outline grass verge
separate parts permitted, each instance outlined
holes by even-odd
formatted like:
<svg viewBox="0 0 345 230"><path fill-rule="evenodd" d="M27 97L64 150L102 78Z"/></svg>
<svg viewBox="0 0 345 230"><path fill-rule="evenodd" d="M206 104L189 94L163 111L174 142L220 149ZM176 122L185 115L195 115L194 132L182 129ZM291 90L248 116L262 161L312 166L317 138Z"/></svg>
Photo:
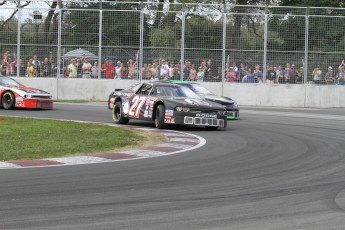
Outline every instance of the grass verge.
<svg viewBox="0 0 345 230"><path fill-rule="evenodd" d="M4 117L0 117L0 161L21 160L39 159L57 157L94 154L100 152L113 152L146 146L167 141L164 137L158 134L126 128L102 125L72 122L40 119Z"/></svg>

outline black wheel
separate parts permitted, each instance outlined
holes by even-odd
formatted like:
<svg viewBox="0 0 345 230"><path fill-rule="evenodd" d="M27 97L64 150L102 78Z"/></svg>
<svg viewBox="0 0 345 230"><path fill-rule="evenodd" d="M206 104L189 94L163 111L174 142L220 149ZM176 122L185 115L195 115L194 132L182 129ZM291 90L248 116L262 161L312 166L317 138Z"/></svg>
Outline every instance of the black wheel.
<svg viewBox="0 0 345 230"><path fill-rule="evenodd" d="M110 105L110 102L111 98L115 98L113 96L113 92L109 95L108 100L108 108L111 109L112 109Z"/></svg>
<svg viewBox="0 0 345 230"><path fill-rule="evenodd" d="M125 117L124 116L122 109L122 103L119 101L115 103L112 110L112 115L113 121L117 124L127 124L129 121L129 119Z"/></svg>
<svg viewBox="0 0 345 230"><path fill-rule="evenodd" d="M216 126L205 126L205 129L207 130L214 131L212 130L216 130L220 127Z"/></svg>
<svg viewBox="0 0 345 230"><path fill-rule="evenodd" d="M159 129L163 129L166 128L167 125L164 123L165 115L165 106L162 104L158 105L158 106L156 110L155 117L155 127Z"/></svg>
<svg viewBox="0 0 345 230"><path fill-rule="evenodd" d="M4 109L8 109L9 110L14 109L15 105L15 98L13 93L8 91L9 92L5 92L2 97L2 105Z"/></svg>

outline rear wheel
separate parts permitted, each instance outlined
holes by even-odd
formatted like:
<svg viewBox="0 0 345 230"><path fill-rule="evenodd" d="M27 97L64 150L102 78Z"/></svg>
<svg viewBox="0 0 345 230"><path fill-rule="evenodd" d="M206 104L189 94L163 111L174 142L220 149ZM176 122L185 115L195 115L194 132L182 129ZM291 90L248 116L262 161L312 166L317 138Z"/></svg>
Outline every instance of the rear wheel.
<svg viewBox="0 0 345 230"><path fill-rule="evenodd" d="M4 109L8 109L9 110L14 109L15 105L15 98L13 93L11 92L5 92L2 97L2 105Z"/></svg>
<svg viewBox="0 0 345 230"><path fill-rule="evenodd" d="M127 124L129 121L129 119L125 117L124 116L122 109L122 103L119 101L115 103L112 109L112 116L114 123L119 124Z"/></svg>
<svg viewBox="0 0 345 230"><path fill-rule="evenodd" d="M166 124L164 123L165 115L165 106L162 104L158 105L158 106L156 110L155 117L155 127L159 129L163 129L166 128Z"/></svg>

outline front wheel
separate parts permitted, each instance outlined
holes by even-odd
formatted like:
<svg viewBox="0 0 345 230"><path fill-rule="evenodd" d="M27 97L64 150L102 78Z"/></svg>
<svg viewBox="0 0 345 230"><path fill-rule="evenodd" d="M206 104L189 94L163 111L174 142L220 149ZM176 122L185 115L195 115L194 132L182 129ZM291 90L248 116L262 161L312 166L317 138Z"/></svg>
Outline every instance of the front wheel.
<svg viewBox="0 0 345 230"><path fill-rule="evenodd" d="M115 103L112 109L112 116L114 123L119 124L127 124L129 121L129 119L125 117L124 116L122 109L122 103L119 101Z"/></svg>
<svg viewBox="0 0 345 230"><path fill-rule="evenodd" d="M159 129L163 129L166 128L166 124L164 123L165 115L165 106L163 104L159 104L156 110L155 116L156 114L155 119L155 127Z"/></svg>
<svg viewBox="0 0 345 230"><path fill-rule="evenodd" d="M15 105L15 98L13 93L11 92L5 92L2 97L2 105L4 109L8 109L9 110L14 109Z"/></svg>

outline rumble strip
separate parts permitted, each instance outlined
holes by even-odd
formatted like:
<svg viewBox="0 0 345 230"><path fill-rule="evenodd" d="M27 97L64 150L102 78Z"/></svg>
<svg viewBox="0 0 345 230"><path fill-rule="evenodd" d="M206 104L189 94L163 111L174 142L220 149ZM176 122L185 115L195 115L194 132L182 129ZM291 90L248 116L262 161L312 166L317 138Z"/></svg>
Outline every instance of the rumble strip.
<svg viewBox="0 0 345 230"><path fill-rule="evenodd" d="M168 141L164 143L147 147L141 149L137 149L120 152L108 153L103 153L95 155L83 156L76 156L56 158L51 158L36 160L26 160L18 161L0 162L0 169L26 168L35 167L45 167L69 165L73 165L88 164L109 162L129 160L163 156L189 151L200 147L206 144L206 140L199 136L182 132L167 130L162 130L146 128L136 128L136 129L159 133L167 137ZM92 122L86 122L105 125L117 126L118 125L111 124ZM123 127L129 127L133 128L133 126L120 126ZM82 121L73 121L77 123Z"/></svg>

